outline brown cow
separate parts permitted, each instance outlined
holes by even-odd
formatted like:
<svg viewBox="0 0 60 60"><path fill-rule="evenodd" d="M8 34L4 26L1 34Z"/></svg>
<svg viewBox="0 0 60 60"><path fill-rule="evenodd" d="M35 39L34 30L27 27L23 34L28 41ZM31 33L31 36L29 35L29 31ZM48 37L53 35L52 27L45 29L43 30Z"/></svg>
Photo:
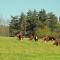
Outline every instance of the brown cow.
<svg viewBox="0 0 60 60"><path fill-rule="evenodd" d="M49 36L49 40L56 40L56 38L52 36Z"/></svg>
<svg viewBox="0 0 60 60"><path fill-rule="evenodd" d="M56 38L52 36L46 36L42 39L44 39L44 41L56 40Z"/></svg>
<svg viewBox="0 0 60 60"><path fill-rule="evenodd" d="M38 41L38 36L36 35L32 35L34 34L30 35L30 40L31 40L35 39L33 40Z"/></svg>
<svg viewBox="0 0 60 60"><path fill-rule="evenodd" d="M43 39L45 40L43 41L48 41L49 39L48 35L47 37L46 35Z"/></svg>
<svg viewBox="0 0 60 60"><path fill-rule="evenodd" d="M17 34L17 38L20 40L24 39L23 38L23 34L21 32Z"/></svg>
<svg viewBox="0 0 60 60"><path fill-rule="evenodd" d="M59 39L55 40L56 41L52 44L58 46L60 43L60 39Z"/></svg>

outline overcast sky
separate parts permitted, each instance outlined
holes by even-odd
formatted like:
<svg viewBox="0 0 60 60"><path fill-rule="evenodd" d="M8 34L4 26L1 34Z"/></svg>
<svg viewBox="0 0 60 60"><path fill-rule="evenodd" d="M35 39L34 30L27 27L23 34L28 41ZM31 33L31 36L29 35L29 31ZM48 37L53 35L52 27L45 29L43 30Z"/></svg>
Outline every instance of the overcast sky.
<svg viewBox="0 0 60 60"><path fill-rule="evenodd" d="M20 15L22 13L20 12L25 12L26 13L29 9L34 10L32 9L40 10L44 8L47 12L52 12L58 16L60 16L60 0L0 0L0 17L2 17L6 20L10 18L11 15L15 16L16 15Z"/></svg>

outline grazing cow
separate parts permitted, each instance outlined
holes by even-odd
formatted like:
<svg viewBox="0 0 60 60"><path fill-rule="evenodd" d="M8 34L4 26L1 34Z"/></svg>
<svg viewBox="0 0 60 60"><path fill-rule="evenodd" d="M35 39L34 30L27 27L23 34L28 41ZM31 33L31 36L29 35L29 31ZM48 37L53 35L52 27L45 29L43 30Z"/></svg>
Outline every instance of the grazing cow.
<svg viewBox="0 0 60 60"><path fill-rule="evenodd" d="M52 36L49 36L49 40L56 40L56 38Z"/></svg>
<svg viewBox="0 0 60 60"><path fill-rule="evenodd" d="M49 39L48 35L47 37L46 35L43 39L45 40L43 41L48 41Z"/></svg>
<svg viewBox="0 0 60 60"><path fill-rule="evenodd" d="M60 44L60 40L58 39L59 40L54 40L56 41L52 44L58 46Z"/></svg>
<svg viewBox="0 0 60 60"><path fill-rule="evenodd" d="M38 41L38 39L37 34L35 37L34 35L34 40L37 41Z"/></svg>
<svg viewBox="0 0 60 60"><path fill-rule="evenodd" d="M44 39L44 41L56 40L56 38L52 36L45 36Z"/></svg>
<svg viewBox="0 0 60 60"><path fill-rule="evenodd" d="M21 32L17 34L17 38L20 40L24 39L23 38L23 34Z"/></svg>

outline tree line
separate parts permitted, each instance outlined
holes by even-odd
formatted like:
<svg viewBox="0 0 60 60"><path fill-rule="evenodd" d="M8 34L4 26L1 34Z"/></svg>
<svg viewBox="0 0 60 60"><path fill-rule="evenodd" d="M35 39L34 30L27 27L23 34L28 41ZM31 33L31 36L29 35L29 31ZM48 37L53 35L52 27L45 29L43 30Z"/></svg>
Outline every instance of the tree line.
<svg viewBox="0 0 60 60"><path fill-rule="evenodd" d="M53 12L46 13L45 9L41 9L40 11L36 11L36 9L32 10L34 11L28 10L29 11L25 14L22 12L20 16L11 16L11 19L9 20L11 20L9 24L9 36L15 36L17 33L22 32L24 32L22 33L26 36L29 36L31 34L36 34L41 37L45 35L52 35L50 34L54 35L58 35L56 34L60 32L60 17L58 20L58 17L54 14L53 13Z"/></svg>
<svg viewBox="0 0 60 60"><path fill-rule="evenodd" d="M8 27L9 22L2 17L0 17L0 36L9 36L9 25Z"/></svg>

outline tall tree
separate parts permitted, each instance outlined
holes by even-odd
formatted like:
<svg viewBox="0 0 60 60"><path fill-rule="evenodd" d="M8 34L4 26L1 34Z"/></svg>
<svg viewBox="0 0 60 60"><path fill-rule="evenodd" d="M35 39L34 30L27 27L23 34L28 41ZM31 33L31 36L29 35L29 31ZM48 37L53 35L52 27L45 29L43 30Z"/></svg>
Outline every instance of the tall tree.
<svg viewBox="0 0 60 60"><path fill-rule="evenodd" d="M26 29L26 24L27 26L26 19L26 15L22 12L20 17L19 20L20 31L24 32L25 35Z"/></svg>
<svg viewBox="0 0 60 60"><path fill-rule="evenodd" d="M32 29L31 24L32 26L32 11L30 9L27 13L27 21L26 21L27 23L27 27L26 28L27 34L30 34L32 31L31 27Z"/></svg>
<svg viewBox="0 0 60 60"><path fill-rule="evenodd" d="M40 11L39 10L38 16L39 20L43 23L46 21L47 17L46 11L43 9Z"/></svg>
<svg viewBox="0 0 60 60"><path fill-rule="evenodd" d="M41 11L38 12L38 20L40 20L38 21L40 23L40 26L41 28L44 28L45 25L46 23L45 22L47 20L47 14L46 14L46 11L43 9ZM40 22L39 21L40 21Z"/></svg>
<svg viewBox="0 0 60 60"><path fill-rule="evenodd" d="M48 13L48 24L51 29L51 31L54 31L56 28L57 21L58 21L56 16L51 12L52 13Z"/></svg>
<svg viewBox="0 0 60 60"><path fill-rule="evenodd" d="M11 21L9 27L10 32L10 36L14 36L15 34L15 32L16 34L19 28L19 24L17 23L19 23L18 18L17 16L11 16Z"/></svg>
<svg viewBox="0 0 60 60"><path fill-rule="evenodd" d="M37 19L38 21L37 16L38 18L36 10L34 8L34 11L29 10L27 14L27 24L28 22L27 28L27 32L28 30L29 34L34 34L36 29L34 28L36 28L38 24L37 21L38 23Z"/></svg>

